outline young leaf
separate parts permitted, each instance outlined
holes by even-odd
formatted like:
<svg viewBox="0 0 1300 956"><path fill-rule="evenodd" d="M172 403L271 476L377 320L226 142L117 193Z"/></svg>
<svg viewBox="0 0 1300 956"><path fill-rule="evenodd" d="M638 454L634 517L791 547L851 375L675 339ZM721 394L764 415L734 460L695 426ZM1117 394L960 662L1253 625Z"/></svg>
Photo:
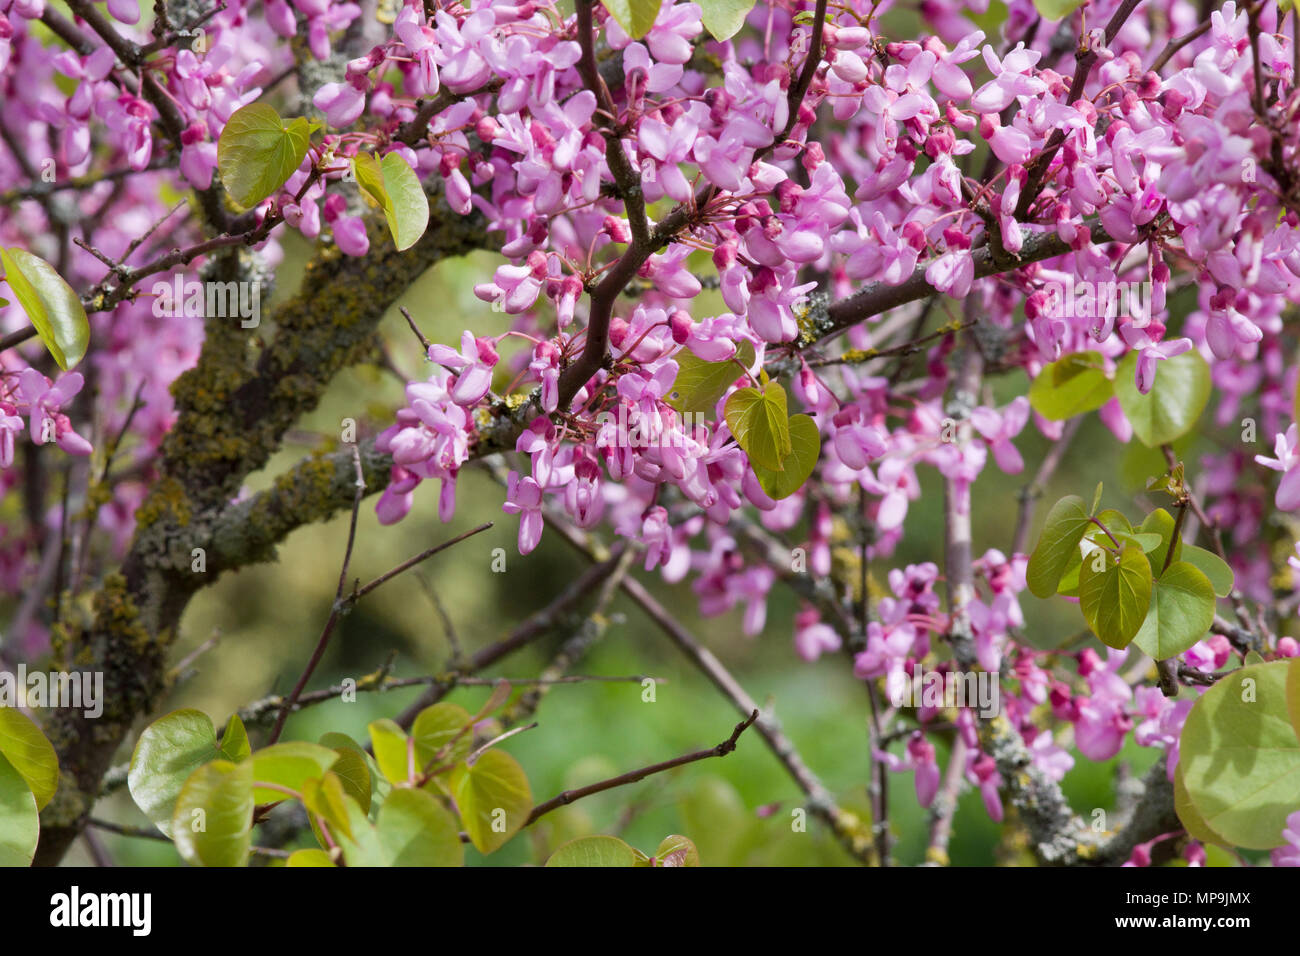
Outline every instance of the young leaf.
<svg viewBox="0 0 1300 956"><path fill-rule="evenodd" d="M301 793L304 780L311 778L320 778L338 759L337 752L327 747L302 741L278 743L262 749L252 755L253 774L255 782L273 784ZM289 797L282 791L258 786L253 793L256 804L276 803Z"/></svg>
<svg viewBox="0 0 1300 956"><path fill-rule="evenodd" d="M677 835L670 835L663 840L655 850L654 857L660 867L700 867L699 853L692 841L685 836Z"/></svg>
<svg viewBox="0 0 1300 956"><path fill-rule="evenodd" d="M744 374L740 366L747 368L753 365L756 356L754 348L748 341L743 340L738 343L736 357L725 361L706 362L684 347L674 357L678 364L678 374L666 399L668 404L683 413L712 413L718 401L730 386Z"/></svg>
<svg viewBox="0 0 1300 956"><path fill-rule="evenodd" d="M1081 498L1071 495L1061 499L1050 509L1042 532L1028 563L1026 574L1029 589L1034 595L1045 599L1055 593L1063 575L1072 559L1078 555L1080 541L1091 524L1089 515Z"/></svg>
<svg viewBox="0 0 1300 956"><path fill-rule="evenodd" d="M1286 706L1288 669L1294 666L1293 661L1276 661L1241 668L1222 677L1197 700L1186 719L1180 739L1180 765L1189 798L1207 827L1235 846L1265 850L1280 846L1287 815L1294 810L1300 786L1300 741L1288 716Z"/></svg>
<svg viewBox="0 0 1300 956"><path fill-rule="evenodd" d="M755 0L698 0L702 11L702 21L704 26L716 40L725 41L737 33L743 25L746 18L755 5Z"/></svg>
<svg viewBox="0 0 1300 956"><path fill-rule="evenodd" d="M1103 357L1100 352L1088 351L1068 355L1044 367L1032 383L1028 395L1031 406L1043 417L1053 420L1063 420L1101 407L1112 397L1114 390L1113 384L1106 374Z"/></svg>
<svg viewBox="0 0 1300 956"><path fill-rule="evenodd" d="M358 184L366 194L370 196L383 211L397 251L402 251L414 245L426 231L429 218L428 200L416 174L398 152L391 152L378 161L372 154L362 153L354 158L353 165Z"/></svg>
<svg viewBox="0 0 1300 956"><path fill-rule="evenodd" d="M778 382L768 381L761 392L758 388L742 388L731 394L725 406L725 420L733 435L752 463L774 471L783 471L783 461L792 451L785 391Z"/></svg>
<svg viewBox="0 0 1300 956"><path fill-rule="evenodd" d="M171 827L175 844L184 859L192 864L210 867L244 866L251 844L251 825L254 806L253 789L253 762L246 760L237 764L218 759L203 765L192 773L177 796Z"/></svg>
<svg viewBox="0 0 1300 956"><path fill-rule="evenodd" d="M381 772L387 780L393 783L407 782L412 772L418 773L422 768L413 766L413 750L408 744L407 736L400 726L390 719L386 718L369 723L368 729L376 762Z"/></svg>
<svg viewBox="0 0 1300 956"><path fill-rule="evenodd" d="M332 748L339 757L330 768L330 773L338 777L345 794L357 802L363 811L369 813L372 797L372 785L371 774L363 751L354 746L336 746Z"/></svg>
<svg viewBox="0 0 1300 956"><path fill-rule="evenodd" d="M612 836L596 835L583 837L568 841L556 849L545 863L546 867L634 867L636 863L635 849L622 840Z"/></svg>
<svg viewBox="0 0 1300 956"><path fill-rule="evenodd" d="M604 6L632 40L639 40L653 27L661 5L660 0L602 0Z"/></svg>
<svg viewBox="0 0 1300 956"><path fill-rule="evenodd" d="M487 750L472 766L460 764L452 771L450 790L461 817L461 822L475 847L484 854L494 852L522 828L533 806L531 790L524 770L513 757L501 750Z"/></svg>
<svg viewBox="0 0 1300 956"><path fill-rule="evenodd" d="M1108 646L1121 649L1134 639L1146 618L1150 603L1152 587L1151 567L1141 549L1131 544L1123 547L1118 559L1106 552L1098 560L1090 559L1083 562L1080 574L1079 596L1081 609L1093 632Z"/></svg>
<svg viewBox="0 0 1300 956"><path fill-rule="evenodd" d="M202 711L183 709L164 716L145 728L136 744L128 774L128 788L137 805L163 833L171 836L170 828L177 795L195 769L222 756L211 720Z"/></svg>
<svg viewBox="0 0 1300 956"><path fill-rule="evenodd" d="M231 715L226 728L220 740L220 754L232 762L237 763L251 755L251 748L245 727L237 713Z"/></svg>
<svg viewBox="0 0 1300 956"><path fill-rule="evenodd" d="M1135 379L1137 352L1128 352L1116 370L1115 393L1136 437L1145 445L1153 447L1172 442L1188 432L1198 419L1208 400L1211 390L1211 378L1208 364L1198 352L1192 350L1157 363L1154 381L1149 392L1144 396L1138 391Z"/></svg>
<svg viewBox="0 0 1300 956"><path fill-rule="evenodd" d="M412 726L411 735L415 738L417 761L422 767L437 756L443 762L456 762L468 755L472 746L472 734L465 729L475 720L462 706L446 702L440 702L420 711Z"/></svg>
<svg viewBox="0 0 1300 956"><path fill-rule="evenodd" d="M1101 502L1103 491L1103 483L1099 482L1095 490L1092 506L1089 513L1094 516L1096 515Z"/></svg>
<svg viewBox="0 0 1300 956"><path fill-rule="evenodd" d="M1154 582L1147 616L1133 642L1155 660L1167 660L1187 650L1204 636L1213 622L1216 602L1213 589L1208 578L1198 569L1186 561L1178 561L1171 564Z"/></svg>
<svg viewBox="0 0 1300 956"><path fill-rule="evenodd" d="M776 500L784 499L802 487L812 473L819 457L821 444L820 433L814 420L809 416L801 414L790 417L788 421L791 450L782 460L782 471L773 471L751 461L751 465L760 485L769 497Z"/></svg>
<svg viewBox="0 0 1300 956"><path fill-rule="evenodd" d="M23 779L35 798L37 810L44 809L57 790L59 775L58 759L53 747L36 724L19 711L8 707L0 707L0 754Z"/></svg>
<svg viewBox="0 0 1300 956"><path fill-rule="evenodd" d="M311 128L307 120L300 117L285 123L274 108L264 103L253 103L236 110L224 126L218 144L218 167L224 187L237 204L246 208L253 207L277 191L301 165L309 147Z"/></svg>
<svg viewBox="0 0 1300 956"><path fill-rule="evenodd" d="M428 791L400 788L392 793L380 809L376 826L379 842L388 858L390 867L454 867L463 865L464 853L455 819Z"/></svg>
<svg viewBox="0 0 1300 956"><path fill-rule="evenodd" d="M353 834L348 806L348 798L340 778L332 772L327 772L322 778L306 778L300 785L303 806L314 815L308 818L312 828L322 846L326 845L317 818L324 821L332 836L342 835L351 838Z"/></svg>
<svg viewBox="0 0 1300 956"><path fill-rule="evenodd" d="M1139 530L1143 533L1153 533L1161 536L1161 544L1147 554L1153 575L1158 576L1164 567L1176 521L1165 509L1156 509L1145 517ZM1184 546L1180 538L1174 549L1173 561L1182 560Z"/></svg>
<svg viewBox="0 0 1300 956"><path fill-rule="evenodd" d="M7 283L45 346L59 367L65 371L79 363L84 356L89 342L89 326L86 314L78 296L49 263L24 249L0 249L0 262L3 266Z"/></svg>
<svg viewBox="0 0 1300 956"><path fill-rule="evenodd" d="M39 815L35 797L24 778L4 756L0 753L0 867L27 867L31 865L39 840Z"/></svg>
<svg viewBox="0 0 1300 956"><path fill-rule="evenodd" d="M1181 559L1199 569L1209 580L1217 597L1226 597L1231 593L1234 583L1234 575L1229 565L1218 556L1202 548L1185 543L1181 549Z"/></svg>

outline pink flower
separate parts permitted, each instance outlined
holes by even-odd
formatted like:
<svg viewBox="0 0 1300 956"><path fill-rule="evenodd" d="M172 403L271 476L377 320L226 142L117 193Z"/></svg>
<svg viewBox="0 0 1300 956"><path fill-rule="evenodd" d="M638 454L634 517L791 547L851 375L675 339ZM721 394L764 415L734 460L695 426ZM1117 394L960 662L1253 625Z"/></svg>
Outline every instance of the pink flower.
<svg viewBox="0 0 1300 956"><path fill-rule="evenodd" d="M453 401L462 406L472 406L485 396L490 389L493 370L499 359L491 340L476 338L471 331L466 330L462 336L462 345L459 354L448 345L434 344L429 347L428 356L430 360L452 370L460 370L450 394Z"/></svg>
<svg viewBox="0 0 1300 956"><path fill-rule="evenodd" d="M542 489L532 477L521 478L512 470L508 475L507 500L503 505L503 510L508 514L520 514L520 523L518 537L518 548L521 555L527 555L536 547L540 540L544 526L542 510Z"/></svg>

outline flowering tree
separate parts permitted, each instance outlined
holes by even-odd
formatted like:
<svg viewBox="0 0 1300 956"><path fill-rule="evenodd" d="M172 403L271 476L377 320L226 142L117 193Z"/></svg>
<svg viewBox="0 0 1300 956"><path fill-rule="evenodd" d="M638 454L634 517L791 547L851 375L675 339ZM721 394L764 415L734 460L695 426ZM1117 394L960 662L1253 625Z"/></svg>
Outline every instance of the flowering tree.
<svg viewBox="0 0 1300 956"><path fill-rule="evenodd" d="M103 678L103 710L0 708L0 860L58 862L108 790L121 785L190 862L239 865L277 806L303 808L322 849L295 852L292 864L457 864L466 841L489 853L556 806L762 738L805 795L805 809L862 862L890 862L889 774L914 771L915 799L931 810L930 859L946 861L956 795L970 784L999 822L1008 804L1044 864L1203 862L1214 847L1269 851L1274 864L1300 865L1300 684L1288 512L1300 506L1294 318L1300 298L1300 57L1293 4L1132 0L921 1L920 17L886 0L700 0L332 2L328 0L125 0L0 0L0 243L7 290L0 314L0 571L11 599L3 666L52 661L59 674ZM510 635L429 678L417 705L368 727L369 739L280 740L289 713L341 691L307 688L340 616L397 573L473 534L445 541L364 586L348 573L357 513L371 494L382 524L401 522L417 496L434 495L447 522L465 468L498 475L523 555L554 534L591 560L590 569ZM616 592L628 596L735 706L742 720L722 743L540 802L503 741L582 653L577 643L522 695L501 684L477 715L444 698L594 596L590 627ZM295 528L352 510L334 609L292 692L248 705L223 725L192 709L158 717L178 628L190 599L225 572L268 560ZM638 578L688 582L706 616L743 606L746 632L760 633L772 588L796 592L795 655L853 669L871 710L870 820L842 808L776 723ZM501 257L474 292L514 321L505 335L429 343L416 300L405 314L430 363L389 421L345 421L339 440L251 495L240 492L345 367L377 359L377 322L426 269L475 249ZM1146 495L1103 505L1103 489L1081 488L1039 513L1038 499L1094 411L1115 440L1160 450ZM1074 759L1109 760L1129 738L1164 753L1108 822L1068 804L1059 783ZM987 470L1030 475L1006 541L972 540L971 488ZM689 833L642 852L613 837L590 836L555 850L555 864L696 864ZM924 565L892 563L926 470L940 476L945 537ZM1094 641L1048 651L1025 639L1023 601L1075 601ZM315 247L302 287L261 320L260 302L293 231ZM1029 430L1050 442L1029 471L1016 443ZM974 687L994 691L978 708L954 697Z"/></svg>

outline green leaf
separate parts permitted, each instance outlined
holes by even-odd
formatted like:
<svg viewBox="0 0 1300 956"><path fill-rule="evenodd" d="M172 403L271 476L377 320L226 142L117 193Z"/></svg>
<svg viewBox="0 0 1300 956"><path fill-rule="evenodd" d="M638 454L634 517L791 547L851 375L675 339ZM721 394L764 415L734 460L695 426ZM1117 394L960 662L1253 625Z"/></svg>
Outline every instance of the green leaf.
<svg viewBox="0 0 1300 956"><path fill-rule="evenodd" d="M1296 810L1296 796L1300 791L1300 741L1287 713L1287 680L1294 661L1277 661L1245 667L1223 676L1198 699L1187 717L1180 739L1180 765L1189 798L1206 825L1232 845L1261 850L1279 847L1287 815Z"/></svg>
<svg viewBox="0 0 1300 956"><path fill-rule="evenodd" d="M1150 543L1149 539L1134 534L1131 526L1124 514L1114 509L1106 509L1096 515L1097 521L1106 526L1105 531L1094 523L1086 530L1080 545L1072 554L1057 586L1056 593L1065 596L1078 597L1079 577L1083 561L1090 559L1093 553L1104 545L1108 547L1112 545L1107 529L1121 541L1131 536L1139 545L1143 542Z"/></svg>
<svg viewBox="0 0 1300 956"><path fill-rule="evenodd" d="M260 750L252 755L252 761L254 780L259 784L273 784L301 793L304 781L310 778L319 778L339 759L336 751L324 746L307 742L295 741L275 744ZM258 786L253 793L256 804L274 803L287 799L289 795L279 790Z"/></svg>
<svg viewBox="0 0 1300 956"><path fill-rule="evenodd" d="M387 867L390 862L387 852L380 841L377 829L368 819L366 815L355 802L349 799L345 801L351 835L342 831L334 835L348 867ZM395 788L390 797L400 791Z"/></svg>
<svg viewBox="0 0 1300 956"><path fill-rule="evenodd" d="M809 416L801 414L789 417L788 422L791 450L782 460L782 471L773 471L751 460L751 466L760 485L769 497L776 500L784 499L803 486L811 474L819 458L821 446L820 433L814 420Z"/></svg>
<svg viewBox="0 0 1300 956"><path fill-rule="evenodd" d="M715 362L706 362L684 347L674 357L678 365L678 373L666 399L667 403L680 412L709 414L713 412L719 399L736 380L744 375L741 366L747 369L753 365L756 355L752 344L743 339L737 345L737 355L732 359Z"/></svg>
<svg viewBox="0 0 1300 956"><path fill-rule="evenodd" d="M1213 622L1216 604L1213 588L1208 578L1198 569L1186 561L1176 561L1169 566L1153 584L1151 600L1147 616L1134 640L1135 644L1155 660L1165 660L1176 656L1189 648L1205 635Z"/></svg>
<svg viewBox="0 0 1300 956"><path fill-rule="evenodd" d="M195 769L222 756L211 720L201 710L183 709L164 716L145 728L136 744L128 773L128 788L137 805L162 832L171 836L170 828L177 795Z"/></svg>
<svg viewBox="0 0 1300 956"><path fill-rule="evenodd" d="M660 8L660 0L601 0L605 7L632 40L641 39L653 26Z"/></svg>
<svg viewBox="0 0 1300 956"><path fill-rule="evenodd" d="M391 719L384 718L370 723L368 729L376 762L381 772L387 780L393 783L407 782L413 773L417 773L423 768L413 765L414 748L409 744L405 731Z"/></svg>
<svg viewBox="0 0 1300 956"><path fill-rule="evenodd" d="M738 32L743 25L747 16L755 4L755 0L699 0L699 4L702 9L702 22L711 35L719 41L725 41Z"/></svg>
<svg viewBox="0 0 1300 956"><path fill-rule="evenodd" d="M174 841L183 858L192 864L213 867L241 866L245 864L252 840L251 825L254 806L253 783L253 761L246 760L237 764L219 759L198 767L184 784L177 798L171 825Z"/></svg>
<svg viewBox="0 0 1300 956"><path fill-rule="evenodd" d="M1205 822L1193 804L1187 790L1183 775L1183 766L1181 762L1176 766L1174 781L1174 805L1177 816L1191 837L1206 844L1229 845L1229 841L1213 831Z"/></svg>
<svg viewBox="0 0 1300 956"><path fill-rule="evenodd" d="M322 819L329 828L331 835L337 839L339 835L352 837L353 833L348 806L348 798L340 778L332 772L326 772L322 778L308 778L301 783L302 804L315 816L309 818L313 829L322 845L326 844L316 818Z"/></svg>
<svg viewBox="0 0 1300 956"><path fill-rule="evenodd" d="M501 750L493 749L484 752L473 765L462 764L453 769L450 784L451 794L460 813L462 823L475 847L485 855L498 849L523 827L533 806L531 790L524 770L513 757Z"/></svg>
<svg viewBox="0 0 1300 956"><path fill-rule="evenodd" d="M1150 392L1143 396L1137 389L1135 378L1137 352L1130 352L1123 358L1116 372L1115 393L1136 437L1149 448L1169 443L1190 431L1206 405L1211 391L1211 377L1208 365L1198 352L1192 350L1157 363L1155 376Z"/></svg>
<svg viewBox="0 0 1300 956"><path fill-rule="evenodd" d="M1148 514L1144 519L1140 529L1141 533L1151 533L1160 534L1161 544L1147 555L1154 576L1158 576L1164 566L1176 523L1175 519L1165 509L1157 509ZM1184 546L1180 538L1174 549L1173 561L1182 560Z"/></svg>
<svg viewBox="0 0 1300 956"><path fill-rule="evenodd" d="M35 796L22 775L4 756L0 754L0 867L27 867L31 865L39 840L39 815Z"/></svg>
<svg viewBox="0 0 1300 956"><path fill-rule="evenodd" d="M1103 483L1099 482L1095 490L1092 506L1089 513L1092 515L1096 515L1102 498L1103 490Z"/></svg>
<svg viewBox="0 0 1300 956"><path fill-rule="evenodd" d="M1159 534L1151 533L1138 533L1126 532L1112 529L1112 533L1121 543L1126 541L1137 545L1144 553L1148 553L1163 545L1164 541Z"/></svg>
<svg viewBox="0 0 1300 956"><path fill-rule="evenodd" d="M1209 580L1217 597L1229 597L1234 585L1234 574L1229 565L1218 556L1207 550L1193 545L1184 544L1181 549L1181 559L1199 569Z"/></svg>
<svg viewBox="0 0 1300 956"><path fill-rule="evenodd" d="M251 755L251 748L245 727L237 713L231 715L226 728L220 740L220 754L232 762L239 762Z"/></svg>
<svg viewBox="0 0 1300 956"><path fill-rule="evenodd" d="M1046 419L1063 420L1101 407L1113 396L1114 386L1105 372L1104 360L1100 352L1088 351L1068 355L1044 367L1031 384L1028 395L1031 407Z"/></svg>
<svg viewBox="0 0 1300 956"><path fill-rule="evenodd" d="M1125 545L1117 559L1108 552L1098 558L1090 557L1081 566L1079 594L1080 608L1093 631L1108 647L1123 648L1135 637L1147 616L1152 590L1152 574L1150 565L1142 551L1134 545ZM1095 570L1100 563L1102 570Z"/></svg>
<svg viewBox="0 0 1300 956"><path fill-rule="evenodd" d="M1035 7L1044 19L1051 21L1058 21L1068 16L1085 4L1086 0L1033 0Z"/></svg>
<svg viewBox="0 0 1300 956"><path fill-rule="evenodd" d="M264 103L253 103L241 108L231 115L221 134L218 145L218 167L224 187L237 204L246 208L253 207L276 192L301 165L309 147L311 130L308 120L300 117L285 123L274 108Z"/></svg>
<svg viewBox="0 0 1300 956"><path fill-rule="evenodd" d="M792 451L785 390L776 381L769 381L762 390L750 387L737 390L728 398L725 408L725 419L730 430L753 464L775 471L783 470L783 461Z"/></svg>
<svg viewBox="0 0 1300 956"><path fill-rule="evenodd" d="M319 849L304 849L293 852L285 863L286 867L331 867L335 866L328 853Z"/></svg>
<svg viewBox="0 0 1300 956"><path fill-rule="evenodd" d="M53 747L36 724L19 711L8 707L0 707L0 753L23 779L35 798L38 811L45 808L57 790L59 775L58 759Z"/></svg>
<svg viewBox="0 0 1300 956"><path fill-rule="evenodd" d="M1292 658L1286 684L1286 697L1288 714L1296 734L1300 738L1300 659Z"/></svg>
<svg viewBox="0 0 1300 956"><path fill-rule="evenodd" d="M0 249L0 262L3 266L7 283L45 346L60 368L65 371L79 363L86 353L90 332L87 316L77 294L48 262L22 249Z"/></svg>
<svg viewBox="0 0 1300 956"><path fill-rule="evenodd" d="M670 835L661 842L654 854L657 865L661 867L700 867L699 853L693 842L685 836L677 835Z"/></svg>
<svg viewBox="0 0 1300 956"><path fill-rule="evenodd" d="M390 152L380 160L367 153L358 154L353 160L354 173L361 188L383 211L397 250L402 251L414 245L426 231L429 218L428 200L416 174L398 152Z"/></svg>
<svg viewBox="0 0 1300 956"><path fill-rule="evenodd" d="M554 851L546 863L546 867L634 867L636 863L636 853L630 845L615 836L596 835L577 838L564 843Z"/></svg>
<svg viewBox="0 0 1300 956"><path fill-rule="evenodd" d="M474 718L463 708L453 703L440 702L422 710L417 716L412 726L411 734L415 741L417 769L421 770L437 757L440 763L452 763L461 761L470 753L474 736L466 728L474 722ZM439 756L446 747L448 752ZM454 745L447 747L454 740Z"/></svg>
<svg viewBox="0 0 1300 956"><path fill-rule="evenodd" d="M390 866L443 867L463 866L464 852L455 818L427 791L402 788L394 790L380 809L377 824L378 839L388 857Z"/></svg>
<svg viewBox="0 0 1300 956"><path fill-rule="evenodd" d="M333 748L338 758L329 771L339 778L344 792L358 803L363 811L369 812L372 796L372 785L370 772L363 753L355 749L344 747Z"/></svg>
<svg viewBox="0 0 1300 956"><path fill-rule="evenodd" d="M1092 523L1082 498L1071 495L1058 500L1049 511L1037 544L1029 559L1026 574L1029 589L1035 596L1045 599L1054 594L1072 558L1078 556L1080 541Z"/></svg>

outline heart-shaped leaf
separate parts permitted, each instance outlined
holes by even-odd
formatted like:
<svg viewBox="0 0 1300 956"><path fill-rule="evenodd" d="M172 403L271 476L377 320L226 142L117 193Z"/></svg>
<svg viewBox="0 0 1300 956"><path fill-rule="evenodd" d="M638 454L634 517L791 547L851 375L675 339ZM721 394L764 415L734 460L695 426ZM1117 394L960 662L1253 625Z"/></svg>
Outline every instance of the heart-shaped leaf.
<svg viewBox="0 0 1300 956"><path fill-rule="evenodd" d="M231 115L222 131L218 144L218 167L224 187L237 204L246 208L253 207L276 192L301 165L310 144L311 124L301 117L285 122L274 108L264 103L252 103L241 108Z"/></svg>
<svg viewBox="0 0 1300 956"><path fill-rule="evenodd" d="M253 762L246 760L237 764L224 760L213 760L193 772L178 794L171 825L174 842L183 858L192 864L213 867L244 866L251 844L251 828L254 805L253 788Z"/></svg>
<svg viewBox="0 0 1300 956"><path fill-rule="evenodd" d="M224 755L216 740L215 729L207 715L198 710L183 709L164 716L145 728L136 744L128 774L128 787L135 802L150 820L164 833L170 836L170 828L177 795L195 769Z"/></svg>
<svg viewBox="0 0 1300 956"><path fill-rule="evenodd" d="M1084 561L1081 568L1079 594L1081 610L1093 631L1106 645L1119 649L1126 646L1138 633L1148 613L1152 588L1152 576L1150 564L1140 548L1132 544L1124 546L1118 557L1104 551Z"/></svg>
<svg viewBox="0 0 1300 956"><path fill-rule="evenodd" d="M377 822L378 839L389 859L389 866L446 867L463 866L464 852L455 818L427 791L402 788L394 790L380 809Z"/></svg>
<svg viewBox="0 0 1300 956"><path fill-rule="evenodd" d="M1154 582L1147 616L1134 640L1135 644L1155 660L1165 660L1174 657L1191 647L1205 635L1213 622L1216 603L1213 588L1208 578L1198 569L1186 561L1178 561L1171 564Z"/></svg>
<svg viewBox="0 0 1300 956"><path fill-rule="evenodd" d="M776 381L768 381L762 390L750 387L737 390L728 398L725 408L725 419L730 430L753 464L775 471L783 471L783 461L792 451L785 390Z"/></svg>
<svg viewBox="0 0 1300 956"><path fill-rule="evenodd" d="M258 805L278 802L290 797L282 790L263 787L260 784L272 784L301 794L304 781L310 778L320 778L338 759L337 751L321 745L298 741L273 744L252 754L254 780L259 786L255 789L254 798Z"/></svg>
<svg viewBox="0 0 1300 956"><path fill-rule="evenodd" d="M1083 499L1071 494L1057 501L1049 511L1037 544L1029 559L1026 574L1028 587L1035 596L1046 599L1054 594L1067 568L1079 553L1079 544L1085 533L1092 524Z"/></svg>
<svg viewBox="0 0 1300 956"><path fill-rule="evenodd" d="M1139 392L1135 380L1137 352L1129 352L1116 370L1115 393L1136 437L1146 446L1153 447L1172 442L1188 432L1198 419L1208 400L1211 390L1211 377L1208 364L1198 352L1192 350L1157 363L1152 387L1145 396Z"/></svg>
<svg viewBox="0 0 1300 956"><path fill-rule="evenodd" d="M383 211L396 248L399 252L413 246L426 231L429 218L429 207L427 198L416 174L398 152L390 152L380 160L367 153L358 154L353 161L355 176L361 188Z"/></svg>
<svg viewBox="0 0 1300 956"><path fill-rule="evenodd" d="M819 458L821 446L821 437L815 421L809 416L801 414L789 417L788 424L791 450L782 460L782 471L773 471L751 461L751 465L760 485L769 497L776 500L784 499L803 486L811 474Z"/></svg>
<svg viewBox="0 0 1300 956"><path fill-rule="evenodd" d="M1063 420L1102 407L1114 394L1114 385L1106 374L1104 360L1100 352L1089 351L1067 355L1043 368L1031 384L1028 395L1031 407L1046 419Z"/></svg>
<svg viewBox="0 0 1300 956"><path fill-rule="evenodd" d="M756 357L754 347L747 341L743 340L738 343L735 357L724 361L708 362L701 359L688 349L683 349L673 356L678 365L678 372L666 400L669 405L683 413L712 413L719 399L736 380L744 375L744 370L752 366Z"/></svg>
<svg viewBox="0 0 1300 956"><path fill-rule="evenodd" d="M485 855L498 849L523 827L533 807L531 790L524 770L513 757L501 750L492 749L483 753L473 765L460 764L452 772L450 790L461 817L461 822L475 847Z"/></svg>

